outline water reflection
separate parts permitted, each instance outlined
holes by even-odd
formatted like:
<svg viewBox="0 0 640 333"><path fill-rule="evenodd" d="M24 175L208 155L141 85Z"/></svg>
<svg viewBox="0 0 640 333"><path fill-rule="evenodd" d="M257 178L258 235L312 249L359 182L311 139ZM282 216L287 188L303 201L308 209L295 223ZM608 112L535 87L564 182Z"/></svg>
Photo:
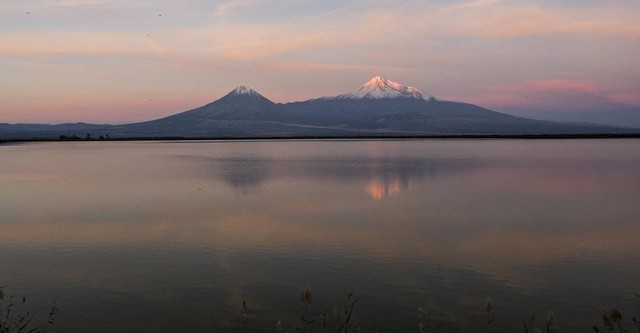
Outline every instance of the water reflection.
<svg viewBox="0 0 640 333"><path fill-rule="evenodd" d="M440 179L474 174L471 180L488 187L496 186L525 187L531 191L576 193L580 190L591 191L604 182L615 181L624 186L637 185L639 181L634 177L629 178L629 172L638 166L635 159L612 160L583 156L573 159L561 155L541 156L524 156L520 159L511 155L485 156L481 153L470 151L470 155L464 157L440 153L417 156L404 153L390 157L379 154L352 152L346 156L318 156L311 152L289 156L267 157L256 154L245 154L235 151L231 155L211 156L178 154L167 156L170 159L184 162L196 178L220 181L243 193L257 190L271 182L282 180L306 180L328 182L336 185L360 183L363 191L376 201L409 191L418 184L436 182Z"/></svg>
<svg viewBox="0 0 640 333"><path fill-rule="evenodd" d="M126 319L116 331L163 331L154 323L160 313L165 325L178 315L195 330L225 330L239 301L247 298L267 320L290 310L281 295L306 285L332 296L341 288L356 288L371 319L385 318L378 327L396 327L400 330L415 330L414 309L420 305L449 325L475 329L476 306L489 296L501 303L503 317L518 320L533 308L548 307L550 298L566 332L593 320L590 311L603 308L602 304L629 304L640 273L640 226L635 222L640 213L640 148L636 141L563 141L550 144L539 141L470 141L143 143L57 145L47 144L0 148L0 153L7 158L0 168L0 264L6 271L1 284L22 285L38 294L55 285L71 304L69 313L81 313L68 319L64 331L93 331L95 322L105 324L117 317ZM216 318L204 324L201 318Z"/></svg>
<svg viewBox="0 0 640 333"><path fill-rule="evenodd" d="M390 196L396 196L411 189L414 184L422 182L426 178L430 180L485 167L481 161L463 161L408 157L400 156L392 158L376 156L336 157L309 156L286 159L263 158L258 156L220 157L207 157L192 155L177 155L169 158L187 162L191 168L196 167L196 177L204 177L216 181L220 180L242 193L258 190L269 182L286 179L302 179L332 183L336 185L358 183L363 184L362 190L377 201Z"/></svg>
<svg viewBox="0 0 640 333"><path fill-rule="evenodd" d="M395 196L401 193L403 189L399 180L394 180L387 182L383 179L376 179L368 182L365 187L366 191L373 200L378 201L388 197ZM404 189L407 190L408 186Z"/></svg>
<svg viewBox="0 0 640 333"><path fill-rule="evenodd" d="M217 159L210 165L205 166L205 168L213 170L212 174L219 178L224 180L227 184L242 192L247 192L256 189L272 177L272 171L273 167L266 158L250 158L248 159L226 158L221 159ZM196 157L185 157L192 160L208 161Z"/></svg>

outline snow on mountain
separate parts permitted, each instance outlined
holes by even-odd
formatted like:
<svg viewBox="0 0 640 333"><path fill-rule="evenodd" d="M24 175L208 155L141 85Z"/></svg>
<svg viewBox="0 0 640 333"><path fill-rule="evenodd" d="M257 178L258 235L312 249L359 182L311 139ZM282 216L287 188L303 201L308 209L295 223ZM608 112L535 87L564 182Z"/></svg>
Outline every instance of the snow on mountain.
<svg viewBox="0 0 640 333"><path fill-rule="evenodd" d="M405 86L397 82L390 80L388 80L380 76L376 76L363 85L356 91L332 97L326 97L326 99L374 99L397 98L411 98L428 100L433 98L433 96L417 88L409 86Z"/></svg>
<svg viewBox="0 0 640 333"><path fill-rule="evenodd" d="M231 94L236 95L244 95L257 96L261 96L258 92L248 87L244 86L238 86L238 87L234 89L231 93Z"/></svg>

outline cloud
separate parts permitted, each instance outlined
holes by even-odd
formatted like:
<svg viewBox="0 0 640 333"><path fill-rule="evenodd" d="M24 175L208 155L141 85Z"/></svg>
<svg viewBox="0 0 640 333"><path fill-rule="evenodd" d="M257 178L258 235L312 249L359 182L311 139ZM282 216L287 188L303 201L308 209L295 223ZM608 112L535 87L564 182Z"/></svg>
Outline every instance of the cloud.
<svg viewBox="0 0 640 333"><path fill-rule="evenodd" d="M409 47L422 42L425 38L441 36L513 37L558 34L597 35L610 35L640 38L639 16L636 11L616 7L571 9L554 7L531 3L500 0L477 0L453 5L428 8L421 4L394 8L363 8L358 12L340 16L330 11L299 17L294 16L285 21L259 23L235 20L233 13L241 13L243 9L270 5L256 0L222 2L213 9L213 22L192 24L181 20L178 25L142 28L126 31L105 30L97 32L89 32L52 29L29 31L14 31L0 35L1 52L15 54L42 53L92 53L94 48L105 50L113 49L117 52L139 53L141 47L148 43L140 39L152 28L154 38L162 39L161 51L165 52L173 44L175 52L185 54L206 52L211 53L222 53L222 57L240 60L254 59L301 50L318 49L340 45L359 45L363 46L380 45L394 46L405 52L412 52ZM53 2L60 6L74 6L106 3L102 1L89 1L66 0Z"/></svg>
<svg viewBox="0 0 640 333"><path fill-rule="evenodd" d="M532 103L531 94L599 96L611 101L635 102L640 94L640 64L636 59L640 37L640 3L626 1L609 4L575 3L570 6L538 1L476 0L459 2L409 1L401 4L377 1L311 3L294 1L267 1L253 0L210 2L193 0L177 4L163 1L131 3L123 0L50 0L0 4L0 10L10 14L0 24L0 69L13 73L5 81L12 82L25 75L43 82L53 82L57 79L50 71L32 72L25 66L35 57L55 67L58 62L76 63L83 67L83 75L69 70L67 78L85 86L95 86L90 73L116 72L126 63L127 73L120 72L131 84L120 86L122 90L114 99L132 90L165 91L178 77L186 77L183 83L205 92L200 84L212 82L198 76L215 76L220 82L255 81L282 91L273 94L283 96L295 90L298 96L310 97L352 89L364 78L377 74L398 75L392 79L414 84L444 98L484 103L488 106ZM154 78L154 84L133 86L141 76ZM38 7L36 15L24 15L24 7ZM579 77L555 74L550 71L580 72ZM19 97L5 90L1 97L5 100ZM207 91L207 100L226 91ZM321 84L303 85L314 76ZM554 100L543 96L535 101Z"/></svg>
<svg viewBox="0 0 640 333"><path fill-rule="evenodd" d="M562 93L580 93L599 94L600 90L595 82L588 80L564 79L551 79L547 80L536 80L523 82L515 85L495 86L488 87L488 90L499 92L528 91L535 93L564 92Z"/></svg>
<svg viewBox="0 0 640 333"><path fill-rule="evenodd" d="M0 37L0 55L5 56L54 55L91 55L112 56L158 54L165 54L171 51L169 47L142 34L137 34L118 32L66 31L27 31L12 33L6 36Z"/></svg>
<svg viewBox="0 0 640 333"><path fill-rule="evenodd" d="M437 35L495 37L510 37L561 34L594 35L613 35L636 39L640 37L640 6L636 4L625 6L594 7L586 5L578 8L564 8L521 1L474 1L439 8L434 11L425 13L415 12L412 17L422 16L421 20L411 19L407 22L416 22L420 31Z"/></svg>
<svg viewBox="0 0 640 333"><path fill-rule="evenodd" d="M260 0L227 0L220 4L215 7L212 14L214 18L226 19L230 18L231 14L235 11L239 10L243 7L257 4Z"/></svg>
<svg viewBox="0 0 640 333"><path fill-rule="evenodd" d="M606 87L594 80L580 79L560 79L532 80L514 83L487 86L468 98L482 105L507 111L515 109L534 108L554 110L579 111L597 110L613 103L622 103L640 106L640 101L633 92L617 90L613 87Z"/></svg>
<svg viewBox="0 0 640 333"><path fill-rule="evenodd" d="M609 99L614 102L619 103L625 104L629 105L640 106L640 95L636 93L630 92L622 92L618 93L613 93L608 96Z"/></svg>
<svg viewBox="0 0 640 333"><path fill-rule="evenodd" d="M281 73L284 72L293 72L310 71L314 72L335 71L360 72L361 73L373 73L386 72L391 70L396 71L399 69L395 67L373 66L369 65L353 65L343 64L323 63L309 62L305 63L299 62L281 62L276 61L272 62L268 62L259 64L256 67L262 70Z"/></svg>
<svg viewBox="0 0 640 333"><path fill-rule="evenodd" d="M102 5L109 4L117 3L121 3L124 1L106 0L55 0L51 1L44 2L50 4L54 6L63 7L78 7Z"/></svg>
<svg viewBox="0 0 640 333"><path fill-rule="evenodd" d="M507 0L475 0L473 1L463 2L463 3L451 5L448 9L461 9L478 7L483 6L489 6L503 3Z"/></svg>

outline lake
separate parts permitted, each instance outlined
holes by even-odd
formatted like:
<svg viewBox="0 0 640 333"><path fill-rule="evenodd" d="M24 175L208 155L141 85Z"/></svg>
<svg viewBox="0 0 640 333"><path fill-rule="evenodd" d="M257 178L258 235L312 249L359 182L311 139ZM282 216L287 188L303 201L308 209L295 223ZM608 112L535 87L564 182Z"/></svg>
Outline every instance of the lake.
<svg viewBox="0 0 640 333"><path fill-rule="evenodd" d="M417 332L419 323L436 332L487 331L486 301L490 296L494 304L492 331L524 331L521 320L535 311L539 328L550 310L556 315L558 332L588 332L599 322L601 311L618 307L628 319L640 311L640 263L640 140L631 139L547 140L429 140L224 141L168 142L77 142L0 145L0 286L5 286L5 293L28 297L23 309L37 310L41 322L54 298L60 310L55 328L60 332L191 332L276 331L277 320L285 333L305 327L300 314L315 319L315 331L321 331L320 312L324 311L333 326L336 307L341 314L345 290L354 292L354 323L365 332ZM308 287L313 295L310 310L301 305L300 291ZM246 301L250 311L243 314L242 301ZM418 307L426 313L426 320L419 317Z"/></svg>

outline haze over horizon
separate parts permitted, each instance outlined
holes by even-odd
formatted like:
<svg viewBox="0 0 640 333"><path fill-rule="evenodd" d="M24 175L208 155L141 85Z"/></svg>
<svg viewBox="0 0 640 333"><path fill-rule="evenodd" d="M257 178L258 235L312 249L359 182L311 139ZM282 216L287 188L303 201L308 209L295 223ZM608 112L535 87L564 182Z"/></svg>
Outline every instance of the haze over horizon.
<svg viewBox="0 0 640 333"><path fill-rule="evenodd" d="M468 102L502 112L527 115L560 112L566 114L590 111L614 112L625 107L640 108L640 2L624 0L575 2L540 0L405 1L400 4L389 1L261 1L257 0L213 1L192 0L179 2L163 0L135 2L120 0L27 0L0 3L0 122L55 123L71 122L126 123L159 118L205 104L221 97L237 86L246 84L274 102L288 102L351 92L376 74L418 88L441 99Z"/></svg>

